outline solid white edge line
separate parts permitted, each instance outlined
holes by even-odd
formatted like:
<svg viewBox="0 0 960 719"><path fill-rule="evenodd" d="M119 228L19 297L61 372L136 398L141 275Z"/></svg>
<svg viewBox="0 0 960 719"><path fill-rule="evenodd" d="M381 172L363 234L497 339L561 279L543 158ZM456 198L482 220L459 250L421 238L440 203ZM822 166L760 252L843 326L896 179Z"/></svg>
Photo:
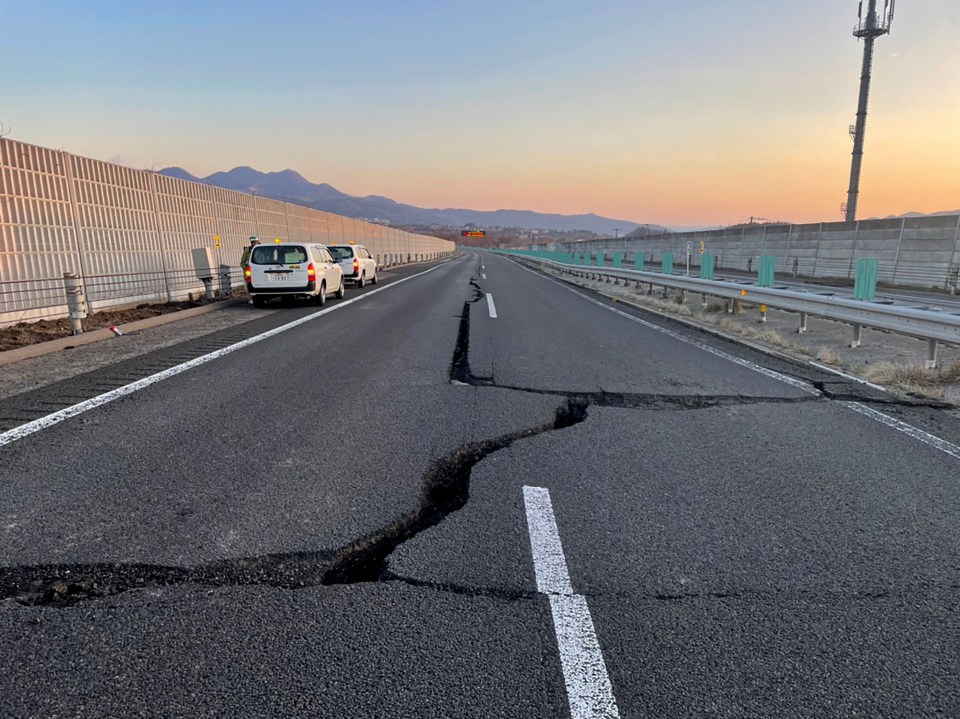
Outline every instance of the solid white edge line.
<svg viewBox="0 0 960 719"><path fill-rule="evenodd" d="M490 318L494 319L497 318L497 313L492 294L488 293L487 292L486 296Z"/></svg>
<svg viewBox="0 0 960 719"><path fill-rule="evenodd" d="M539 591L548 595L570 712L572 719L617 719L619 713L586 598L573 593L548 489L524 486L523 490L532 552Z"/></svg>
<svg viewBox="0 0 960 719"><path fill-rule="evenodd" d="M652 322L647 321L608 305L548 276L529 269L512 260L508 260L524 270L553 283L592 303L642 325L709 353L796 388L813 395L821 394L808 383L766 368L723 351Z"/></svg>
<svg viewBox="0 0 960 719"><path fill-rule="evenodd" d="M820 394L800 381L762 367L746 360L742 360L726 353L680 335L672 331L628 314L609 306L543 274L529 269L512 260L507 260L524 270L556 284L597 305L706 351L793 386L800 386L815 394ZM868 407L858 402L848 402L840 401L841 405L890 427L960 460L960 447L913 426ZM852 379L857 379L810 361L814 365ZM858 380L869 386L885 391L885 389L862 380Z"/></svg>
<svg viewBox="0 0 960 719"><path fill-rule="evenodd" d="M887 389L879 385L867 381L863 379L828 366L814 361L809 361L808 364L822 370L845 378L870 387L876 390L888 393Z"/></svg>
<svg viewBox="0 0 960 719"><path fill-rule="evenodd" d="M947 441L935 436L909 424L873 409L859 402L841 401L842 405L892 428L960 460L960 447Z"/></svg>
<svg viewBox="0 0 960 719"><path fill-rule="evenodd" d="M444 263L421 272L395 281L356 297L339 303L255 336L159 372L136 381L1 433L0 434L0 447L4 446L90 410L131 394L159 382L263 340L289 330L366 298L433 271L448 264Z"/></svg>

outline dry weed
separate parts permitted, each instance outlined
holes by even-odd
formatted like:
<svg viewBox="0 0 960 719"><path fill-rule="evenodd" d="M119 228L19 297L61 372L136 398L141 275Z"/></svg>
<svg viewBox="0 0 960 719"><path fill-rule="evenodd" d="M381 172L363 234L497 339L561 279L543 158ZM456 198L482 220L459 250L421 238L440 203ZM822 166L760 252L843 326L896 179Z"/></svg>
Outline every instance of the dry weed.
<svg viewBox="0 0 960 719"><path fill-rule="evenodd" d="M788 342L784 337L774 330L761 331L759 335L759 339L767 343L783 348L787 348L792 346L792 343Z"/></svg>
<svg viewBox="0 0 960 719"><path fill-rule="evenodd" d="M940 377L942 382L950 384L960 384L960 361L956 361L941 370Z"/></svg>
<svg viewBox="0 0 960 719"><path fill-rule="evenodd" d="M907 363L879 362L870 366L864 373L866 379L874 383L886 386L896 386L901 388L932 387L939 383L939 376L935 371L927 369L921 366Z"/></svg>
<svg viewBox="0 0 960 719"><path fill-rule="evenodd" d="M826 347L821 347L816 354L816 358L819 362L839 367L843 367L844 363L838 354L832 350Z"/></svg>

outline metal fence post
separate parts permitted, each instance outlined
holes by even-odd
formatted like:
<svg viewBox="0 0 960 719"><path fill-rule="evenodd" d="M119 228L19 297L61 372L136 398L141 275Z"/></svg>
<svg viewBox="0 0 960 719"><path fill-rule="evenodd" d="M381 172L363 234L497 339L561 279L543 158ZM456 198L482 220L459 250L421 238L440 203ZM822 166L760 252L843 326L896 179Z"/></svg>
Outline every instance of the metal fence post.
<svg viewBox="0 0 960 719"><path fill-rule="evenodd" d="M855 224L853 241L848 269L847 279L851 278L853 268L855 260L857 245L858 241L860 220L857 220Z"/></svg>
<svg viewBox="0 0 960 719"><path fill-rule="evenodd" d="M821 222L818 227L818 232L815 250L811 272L811 277L817 277L817 263L822 237L822 231L823 223Z"/></svg>
<svg viewBox="0 0 960 719"><path fill-rule="evenodd" d="M80 277L74 273L70 272L63 273L66 297L66 300L71 327L71 331L72 335L77 335L83 333L82 323L81 321L87 317L87 305Z"/></svg>
<svg viewBox="0 0 960 719"><path fill-rule="evenodd" d="M61 162L65 170L72 224L74 229L77 258L81 276L86 276L86 265L84 255L84 247L77 195L76 183L71 160L72 156L64 151L59 152ZM91 305L87 303L88 311Z"/></svg>
<svg viewBox="0 0 960 719"><path fill-rule="evenodd" d="M954 247L951 260L950 267L948 271L948 288L951 295L955 295L957 290L958 275L960 275L960 270L958 270L958 254L960 254L960 215L959 213L955 233Z"/></svg>
<svg viewBox="0 0 960 719"><path fill-rule="evenodd" d="M891 278L891 284L895 284L898 267L903 236L905 230L906 218L903 218L901 224L897 245L893 271Z"/></svg>
<svg viewBox="0 0 960 719"><path fill-rule="evenodd" d="M173 301L170 285L166 261L166 254L164 246L157 185L156 173L150 171L149 176L150 193L152 202L156 231L158 252L160 256L162 274L168 303Z"/></svg>

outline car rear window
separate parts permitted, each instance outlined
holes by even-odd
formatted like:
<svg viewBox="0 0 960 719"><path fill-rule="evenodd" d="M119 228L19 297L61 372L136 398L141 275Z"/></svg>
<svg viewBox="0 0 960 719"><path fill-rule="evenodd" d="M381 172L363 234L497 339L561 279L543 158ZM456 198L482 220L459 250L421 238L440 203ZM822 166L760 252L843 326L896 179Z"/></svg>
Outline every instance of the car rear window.
<svg viewBox="0 0 960 719"><path fill-rule="evenodd" d="M327 249L333 257L335 261L340 261L344 259L349 259L353 257L353 253L352 248L344 246L328 246Z"/></svg>
<svg viewBox="0 0 960 719"><path fill-rule="evenodd" d="M282 246L259 245L255 247L251 256L250 263L259 265L294 264L303 263L307 261L307 254L305 248L301 246L282 245Z"/></svg>

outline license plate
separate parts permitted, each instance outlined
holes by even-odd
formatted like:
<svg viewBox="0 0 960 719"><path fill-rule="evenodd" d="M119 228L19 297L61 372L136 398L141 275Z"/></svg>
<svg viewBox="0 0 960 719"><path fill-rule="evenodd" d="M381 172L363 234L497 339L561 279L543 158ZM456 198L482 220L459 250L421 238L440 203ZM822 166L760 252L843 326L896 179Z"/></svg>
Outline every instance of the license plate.
<svg viewBox="0 0 960 719"><path fill-rule="evenodd" d="M270 273L270 282L287 282L289 277L288 274L274 273Z"/></svg>

